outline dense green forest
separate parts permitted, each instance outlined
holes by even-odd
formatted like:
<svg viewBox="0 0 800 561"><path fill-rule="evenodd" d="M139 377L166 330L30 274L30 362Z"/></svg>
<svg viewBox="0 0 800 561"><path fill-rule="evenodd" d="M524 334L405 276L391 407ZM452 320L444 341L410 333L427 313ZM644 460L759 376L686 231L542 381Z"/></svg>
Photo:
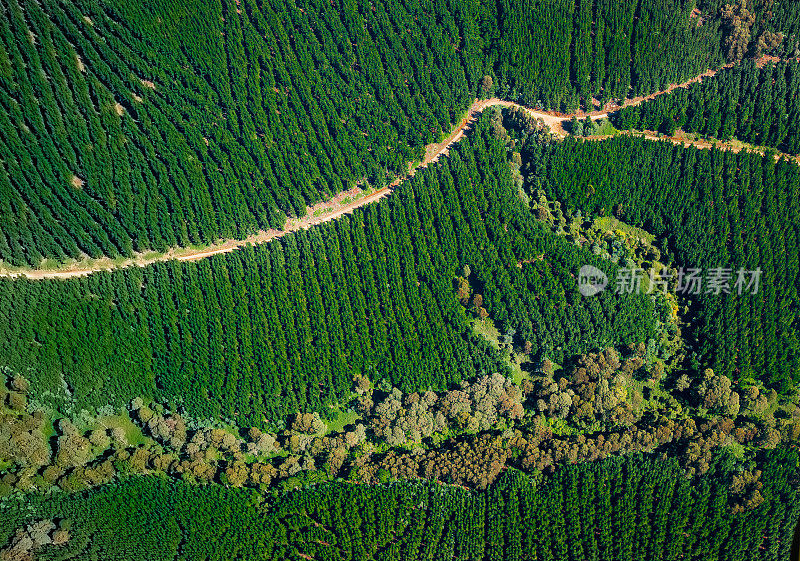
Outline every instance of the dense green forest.
<svg viewBox="0 0 800 561"><path fill-rule="evenodd" d="M762 270L758 294L715 293L704 286L699 294L691 296L690 330L697 354L691 361L696 365L704 364L734 379L760 379L782 393L791 393L800 376L800 324L800 274L797 251L800 246L800 170L796 163L756 154L686 148L667 142L653 142L639 138L621 137L601 142L571 140L542 147L533 144L526 154L529 186L543 188L551 198L562 202L568 214L580 209L586 215L614 215L647 230L662 240L662 260L675 268L730 269L732 287L739 269Z"/></svg>
<svg viewBox="0 0 800 561"><path fill-rule="evenodd" d="M350 392L355 373L377 381L385 378L404 391L444 389L457 381L507 369L497 352L473 331L459 292L459 276L470 292L481 294L485 311L498 321L505 334L529 341L531 353L544 353L556 360L600 348L643 342L654 336L657 311L649 295L608 292L588 301L579 295L573 271L588 262L613 274L614 266L546 230L534 218L513 186L504 146L492 136L488 114L482 118L473 137L462 142L449 157L402 184L390 198L359 210L353 215L265 244L191 263L166 262L143 268L134 267L61 282L0 279L0 316L3 322L1 362L28 377L41 401L66 413L104 405L125 405L135 397L162 397L182 403L193 416L234 418L237 423L258 425L299 410L324 412L323 404L334 404Z"/></svg>
<svg viewBox="0 0 800 561"><path fill-rule="evenodd" d="M734 138L753 144L767 146L792 154L800 154L800 64L794 61L769 64L760 68L751 60L725 70L686 89L678 89L667 95L659 96L637 107L627 107L614 115L613 121L616 128L656 130L672 136L678 129L728 141Z"/></svg>
<svg viewBox="0 0 800 561"><path fill-rule="evenodd" d="M383 560L406 559L449 560L556 560L560 561L661 559L670 560L788 560L794 524L800 511L796 488L798 456L796 452L774 451L765 454L760 464L764 502L752 509L731 514L730 507L741 487L732 457L720 453L708 478L687 480L675 461L638 456L566 467L537 480L511 469L486 491L474 492L456 486L419 482L402 482L372 486L335 483L289 492L262 495L252 491L173 483L155 478L134 478L78 495L56 494L6 499L0 512L0 541L23 547L13 537L32 535L37 560L97 559L162 560L185 559L257 559ZM41 522L55 519L50 536L42 537Z"/></svg>
<svg viewBox="0 0 800 561"><path fill-rule="evenodd" d="M116 2L97 0L13 0L0 5L0 220L0 260L11 265L39 265L43 259L115 256L246 235L260 229L281 226L286 215L303 215L307 206L365 178L376 186L405 171L407 162L420 158L424 144L438 140L477 95L499 95L536 107L572 111L595 96L604 101L656 90L722 64L720 20L712 13L701 25L686 0L566 1L371 1L211 0Z"/></svg>
<svg viewBox="0 0 800 561"><path fill-rule="evenodd" d="M675 268L688 255L705 268L717 257L733 269L737 253L711 243L717 236L701 219L726 228L750 226L766 241L796 237L790 185L796 186L797 166L754 155L701 151L626 136L605 142L553 141L540 130L513 129L520 112L483 114L474 131L446 158L400 185L392 196L344 218L264 244L196 262L169 262L58 282L2 279L0 301L9 327L4 344L6 427L0 434L0 450L8 463L0 490L42 490L54 486L72 492L110 482L127 473L153 473L186 480L265 489L347 477L362 482L422 478L486 488L508 467L543 472L568 463L642 451L673 454L689 476L708 473L710 455L719 447L734 449L741 460L796 440L800 427L793 389L796 375L792 306L797 264L789 242L784 255L769 246L742 266L764 269L759 294L700 294L685 308L664 292L606 290L589 298L579 294L575 272L588 263L607 273L613 288L621 268L660 262ZM601 239L584 226L593 213L607 220L605 207L629 221L614 223L640 239L620 245L626 236L606 230ZM740 193L744 210L774 206L774 211L733 220L729 191ZM722 313L757 318L733 331L713 322ZM748 183L751 197L730 168L752 170L761 184ZM693 219L674 211L688 193L690 207L709 210ZM623 187L637 168L654 170L626 194ZM722 198L724 204L706 204L707 193ZM564 204L546 202L545 191L564 200ZM726 344L746 353L725 355ZM41 435L54 433L55 450ZM783 268L775 267L764 255L776 256ZM654 187L652 200L638 190ZM345 426L334 417L346 409Z"/></svg>
<svg viewBox="0 0 800 561"><path fill-rule="evenodd" d="M314 205L356 185L380 188L392 183L391 195L322 224L196 261L166 260L57 281L0 275L0 561L220 559L607 561L786 561L800 513L800 166L789 157L686 147L627 135L589 141L575 136L645 128L738 140L800 154L800 3L768 0L9 0L0 3L0 269L43 267L88 257L130 257L276 229ZM712 77L620 111L597 127L575 117L566 139L520 107L485 109L445 157L423 168L408 168L453 129L475 98L499 97L531 108L570 114L653 93L729 63ZM684 272L695 268L729 282L686 292ZM673 277L619 290L631 270ZM736 290L743 272L759 271L758 290ZM585 265L606 289L587 296Z"/></svg>
<svg viewBox="0 0 800 561"><path fill-rule="evenodd" d="M730 38L734 41L723 40L723 45L726 55L730 55L731 44L740 43L737 48L738 56L729 56L729 60L738 60L745 56L759 56L765 53L765 45L774 42L767 39L770 34L781 34L782 38L774 49L774 54L783 57L800 57L800 12L796 3L770 0L698 0L697 6L703 14L722 14L722 26L725 39ZM727 18L724 12L729 9Z"/></svg>

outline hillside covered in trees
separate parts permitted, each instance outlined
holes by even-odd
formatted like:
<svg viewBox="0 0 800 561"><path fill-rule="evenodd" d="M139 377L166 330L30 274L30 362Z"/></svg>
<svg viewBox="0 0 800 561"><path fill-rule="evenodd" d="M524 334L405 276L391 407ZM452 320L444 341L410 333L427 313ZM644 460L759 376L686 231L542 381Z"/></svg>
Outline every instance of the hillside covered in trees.
<svg viewBox="0 0 800 561"><path fill-rule="evenodd" d="M715 11L701 22L692 15L693 4L683 0L567 1L525 2L513 0L472 2L360 1L323 2L206 0L130 2L13 0L0 6L0 181L6 194L1 202L0 260L11 265L40 265L43 259L114 256L237 237L282 224L286 215L303 215L307 206L365 179L376 186L405 171L407 162L420 158L424 144L437 141L476 96L497 95L535 107L572 111L596 97L602 102L655 91L723 64L721 21Z"/></svg>
<svg viewBox="0 0 800 561"><path fill-rule="evenodd" d="M795 489L797 452L772 452L765 458L762 490L767 500L753 510L731 515L727 507L736 492L735 474L723 455L715 461L714 477L692 486L672 461L641 457L570 467L537 481L511 470L487 491L473 492L455 486L416 482L369 486L338 483L277 495L260 495L252 491L169 483L158 479L131 478L119 484L74 496L35 497L28 504L12 501L0 514L0 543L7 541L6 551L33 551L39 559L122 559L156 561L182 559L344 559L509 560L542 559L557 560L716 559L728 561L788 559L792 531L800 508ZM51 520L70 520L58 528Z"/></svg>
<svg viewBox="0 0 800 561"><path fill-rule="evenodd" d="M762 271L759 294L715 293L703 288L699 294L691 295L692 338L697 342L695 363L712 367L717 372L742 379L758 378L781 392L792 393L800 377L797 318L800 304L798 257L800 242L798 205L800 170L794 162L784 160L776 163L771 156L689 148L635 138L621 137L602 142L568 141L528 151L529 184L542 188L571 214L579 210L587 216L614 215L646 230L662 240L655 259L669 266L676 282L678 268L730 269L732 277L739 268Z"/></svg>
<svg viewBox="0 0 800 561"><path fill-rule="evenodd" d="M513 469L525 486L553 477L553 493L585 488L562 479L577 462L592 480L642 452L669 464L674 483L659 480L659 494L670 485L714 490L714 519L747 526L720 527L717 539L697 531L705 522L690 522L689 558L721 547L733 559L749 550L783 552L797 501L796 476L787 476L777 524L756 543L741 533L766 522L754 515L775 507L770 458L793 451L800 429L793 368L786 344L769 346L750 336L787 326L774 299L747 298L724 305L764 321L756 333L712 330L719 306L709 294L684 303L661 291L605 292L587 299L578 292L574 270L589 262L608 274L613 287L623 266L663 263L673 267L685 256L710 259L711 234L674 210L676 194L695 196L733 189L733 182L706 189L685 184L710 177L702 166L718 164L721 178L735 179L724 166L751 166L762 183L750 191L793 208L786 190L798 168L755 155L702 151L624 137L603 142L554 141L538 124L513 111L484 113L472 134L447 157L400 185L393 196L345 218L265 244L193 263L171 262L64 281L3 280L0 287L8 324L0 449L5 465L0 487L2 509L13 512L14 501L41 501L52 488L66 510L79 492L93 498L134 480L146 486L156 476L214 494L216 488L249 488L282 499L292 489L329 491L337 478L368 485L421 479L475 489L487 495L485 538L429 537L423 540L433 552L469 538L474 558L526 558L515 550L525 531L546 541L526 544L524 551L566 548L554 559L579 558L592 532L573 523L532 518L527 530L512 531L493 505ZM69 527L28 511L9 547L34 534L60 557L76 522L101 533L75 542L75 548L105 548L103 523L69 514ZM652 241L586 228L587 220L608 208L629 222L616 225ZM653 170L660 198L648 200L633 181L625 194L626 166ZM764 259L765 284L790 287L792 254L779 256L783 269ZM573 517L578 506L618 496L590 484L581 493L598 493L595 499L554 495ZM780 205L760 218L762 231L794 236ZM617 516L648 512L648 492L634 501L604 504ZM724 355L725 336L752 352L746 371L739 355ZM659 507L690 516L707 496L680 494L691 506ZM595 548L612 560L632 546L628 539ZM272 546L298 547L273 536L263 538ZM184 507L170 502L169 526ZM387 543L387 560L403 554ZM726 224L708 205L712 223ZM548 500L538 487L529 500ZM551 538L536 529L553 523ZM775 370L760 369L767 360L775 360ZM462 516L467 506L454 506L453 516ZM321 509L318 496L304 505ZM335 542L314 538L315 547Z"/></svg>
<svg viewBox="0 0 800 561"><path fill-rule="evenodd" d="M621 133L614 127L692 133L800 152L800 7L775 0L140 0L9 0L0 11L0 561L91 559L550 560L786 561L800 513L800 166L790 157L679 146ZM329 220L303 230L302 223L270 241L191 261L169 260L171 247L202 246L275 228L355 185L379 189L375 203L331 209ZM119 258L157 254L155 262L61 280L37 280L5 273L95 257ZM758 272L756 287L742 285L745 272ZM669 88L714 68L687 88Z"/></svg>
<svg viewBox="0 0 800 561"><path fill-rule="evenodd" d="M530 343L532 354L548 348L554 360L602 347L643 342L654 336L656 309L646 294L605 294L589 301L581 299L571 272L587 260L613 273L613 267L542 228L515 192L504 147L490 135L488 115L481 122L473 138L462 142L450 156L401 185L390 198L359 210L353 215L255 247L193 263L166 262L145 268L133 267L64 282L0 279L0 314L9 327L1 331L4 364L25 375L48 404L64 411L127 403L136 396L180 401L193 416L231 418L257 425L297 411L320 411L349 394L356 373L378 382L385 378L406 392L435 389L506 368L498 353L472 331L460 299L479 292L485 310ZM548 260L517 265L545 253Z"/></svg>
<svg viewBox="0 0 800 561"><path fill-rule="evenodd" d="M793 155L800 153L800 64L794 61L769 64L760 68L752 60L722 71L713 77L692 85L687 89L681 88L667 95L659 96L639 106L626 108L614 115L614 125L620 129L638 129L655 130L671 136L677 129L727 141L735 138L755 145L768 146Z"/></svg>

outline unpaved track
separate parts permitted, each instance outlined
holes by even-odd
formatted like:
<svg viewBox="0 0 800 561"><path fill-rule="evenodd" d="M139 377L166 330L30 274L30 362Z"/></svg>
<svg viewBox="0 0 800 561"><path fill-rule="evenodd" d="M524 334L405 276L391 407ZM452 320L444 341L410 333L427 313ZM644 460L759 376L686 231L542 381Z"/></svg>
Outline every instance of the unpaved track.
<svg viewBox="0 0 800 561"><path fill-rule="evenodd" d="M489 106L516 107L524 109L537 119L541 119L557 136L566 136L563 124L574 116L551 112L537 111L513 102L496 98L474 101L462 120L446 139L439 143L427 145L423 162L410 166L406 177L396 179L391 185L357 198L361 192L357 187L308 208L305 216L300 218L289 218L282 230L265 230L241 240L225 240L200 249L177 248L150 258L143 254L123 261L106 259L79 262L54 270L32 269L23 269L12 271L0 271L0 276L18 277L23 276L32 279L63 279L88 275L94 272L134 266L145 266L155 262L175 259L181 261L193 261L232 251L248 244L264 243L287 234L335 219L360 207L378 200L390 194L393 187L414 174L418 169L438 160L442 156L447 154L452 146L463 138L465 132ZM715 75L717 70L709 70L681 84L673 84L663 91L625 101L624 107L636 105L681 87L685 87L704 78ZM587 113L580 112L573 115L582 118L588 116L595 120L599 120L620 109L620 106L607 106L604 110Z"/></svg>
<svg viewBox="0 0 800 561"><path fill-rule="evenodd" d="M173 259L180 261L195 261L215 255L230 252L245 245L263 243L290 233L332 220L349 213L359 207L381 199L391 192L390 187L385 187L345 203L341 199L356 197L362 192L357 188L341 193L332 199L309 208L307 214L301 218L289 218L282 230L265 230L241 240L226 240L201 249L175 249L151 258L140 256L122 261L98 260L99 264L93 264L89 267L81 267L79 263L61 270L24 270L9 272L0 272L0 276L8 276L15 277L22 276L32 279L49 279L58 278L63 279L83 276L100 271L133 266L145 266L155 262ZM391 185L397 185L398 181Z"/></svg>
<svg viewBox="0 0 800 561"><path fill-rule="evenodd" d="M649 140L658 141L667 141L677 145L681 145L692 146L699 149L709 149L713 148L724 151L730 151L736 153L745 150L763 155L765 155L767 149L741 143L727 142L717 139L706 140L701 138L697 140L685 137L682 133L672 136L659 135L656 131L623 131L622 134L629 134L633 136L641 136ZM796 162L800 166L800 156L791 155L776 150L774 157L776 161L785 159ZM604 140L610 136L596 136L594 137L586 137L587 140Z"/></svg>

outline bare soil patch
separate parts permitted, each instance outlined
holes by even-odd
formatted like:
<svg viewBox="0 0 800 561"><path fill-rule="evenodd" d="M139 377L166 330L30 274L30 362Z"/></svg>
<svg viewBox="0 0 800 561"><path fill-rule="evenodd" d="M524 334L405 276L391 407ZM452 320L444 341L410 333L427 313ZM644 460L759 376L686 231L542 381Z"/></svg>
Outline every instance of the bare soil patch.
<svg viewBox="0 0 800 561"><path fill-rule="evenodd" d="M573 116L553 112L538 111L507 100L493 99L475 100L453 131L441 142L428 145L422 162L409 164L408 175L395 179L389 186L373 191L363 190L357 185L309 208L303 217L288 219L281 230L264 230L240 240L229 239L223 240L203 248L174 248L162 254L150 252L138 254L130 259L84 259L49 270L24 268L4 269L0 266L0 276L24 276L32 279L65 278L87 275L97 271L133 266L145 266L154 262L175 259L182 261L193 261L234 250L245 245L263 243L296 231L329 221L350 213L355 209L385 197L402 181L414 175L418 169L437 161L442 156L448 154L450 148L462 139L466 131L476 122L479 115L489 106L521 107L548 126L553 134L560 137L567 136L563 124ZM714 75L717 70L710 70L681 84L673 84L663 91L625 101L624 106L637 105L645 101ZM574 115L581 118L589 116L594 120L602 119L621 106L607 106L603 111L581 112ZM710 148L712 144L705 141L693 141L670 136L669 141ZM81 188L84 181L77 176L73 176L72 185L76 188ZM665 139L650 131L643 131L644 136L653 139ZM155 84L147 80L140 80L144 86L155 90ZM115 107L118 114L125 109L118 103ZM589 137L590 140L599 140L606 137ZM717 147L722 147L723 143L716 143ZM82 63L78 57L79 68ZM135 96L136 101L142 100Z"/></svg>

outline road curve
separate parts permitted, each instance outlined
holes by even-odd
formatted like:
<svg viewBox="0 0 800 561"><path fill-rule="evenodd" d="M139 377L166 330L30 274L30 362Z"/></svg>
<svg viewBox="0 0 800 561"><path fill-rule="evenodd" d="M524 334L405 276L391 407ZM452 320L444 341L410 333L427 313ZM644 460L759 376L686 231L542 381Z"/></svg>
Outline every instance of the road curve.
<svg viewBox="0 0 800 561"><path fill-rule="evenodd" d="M156 262L174 259L181 261L195 261L219 254L230 252L245 245L263 243L290 233L332 220L389 195L393 187L414 174L418 169L438 160L442 156L447 154L452 146L463 138L466 130L484 110L491 106L516 107L524 109L537 119L541 119L557 136L565 136L563 124L574 116L550 112L537 111L514 102L497 98L475 100L468 109L465 116L454 130L441 142L428 145L422 162L411 166L406 177L397 179L388 186L361 196L357 187L307 209L305 217L288 219L282 230L264 230L241 240L224 240L200 249L174 248L163 254L148 258L144 254L121 261L108 259L92 260L91 264L78 262L58 269L22 269L11 271L0 271L0 276L13 277L25 277L31 279L65 279L83 276L96 272L135 266L146 266ZM636 105L680 87L685 87L705 77L713 76L717 71L710 70L681 84L673 84L661 92L625 101L624 106ZM595 120L603 119L620 107L608 110L586 113L580 112L574 115L582 118L589 117Z"/></svg>

